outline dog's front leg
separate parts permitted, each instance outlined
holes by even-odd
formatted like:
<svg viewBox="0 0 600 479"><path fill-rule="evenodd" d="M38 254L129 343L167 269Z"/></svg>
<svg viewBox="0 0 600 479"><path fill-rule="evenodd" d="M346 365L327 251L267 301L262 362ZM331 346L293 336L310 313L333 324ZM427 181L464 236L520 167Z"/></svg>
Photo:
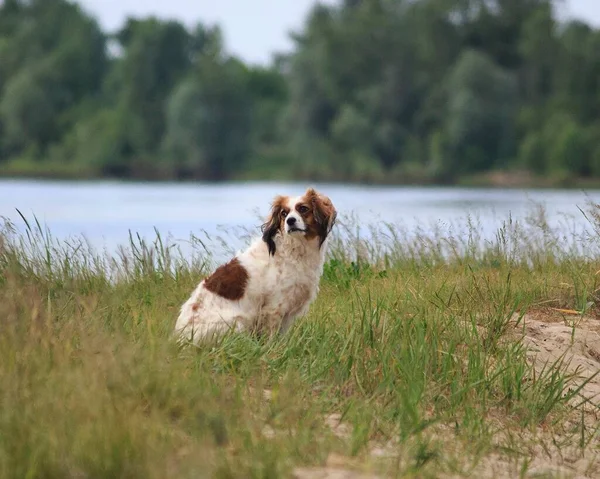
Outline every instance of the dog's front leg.
<svg viewBox="0 0 600 479"><path fill-rule="evenodd" d="M284 315L281 325L279 329L279 333L282 334L286 334L289 329L293 324L296 316L291 314L289 314L285 316Z"/></svg>

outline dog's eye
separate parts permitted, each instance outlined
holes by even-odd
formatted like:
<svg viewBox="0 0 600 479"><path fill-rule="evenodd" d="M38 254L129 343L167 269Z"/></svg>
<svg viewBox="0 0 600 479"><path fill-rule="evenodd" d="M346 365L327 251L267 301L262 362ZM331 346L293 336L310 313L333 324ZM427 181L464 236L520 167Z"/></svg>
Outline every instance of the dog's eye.
<svg viewBox="0 0 600 479"><path fill-rule="evenodd" d="M298 211L302 214L306 213L310 210L309 209L307 206L303 205L298 207Z"/></svg>
<svg viewBox="0 0 600 479"><path fill-rule="evenodd" d="M287 216L288 212L284 210L281 212L282 217L286 218L285 217Z"/></svg>

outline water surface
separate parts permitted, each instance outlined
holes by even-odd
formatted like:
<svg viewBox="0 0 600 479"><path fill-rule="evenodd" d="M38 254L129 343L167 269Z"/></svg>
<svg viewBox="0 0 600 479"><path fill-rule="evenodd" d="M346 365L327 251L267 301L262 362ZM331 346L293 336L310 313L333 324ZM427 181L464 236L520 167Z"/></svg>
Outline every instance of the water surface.
<svg viewBox="0 0 600 479"><path fill-rule="evenodd" d="M232 183L226 184L93 182L0 180L0 214L18 225L24 225L16 209L30 219L35 215L58 238L83 235L96 247L113 251L120 244L126 243L130 232L146 238L155 238L155 231L185 246L191 234L225 237L227 247L236 248L244 244L238 237L242 229L258 235L261 220L268 212L270 200L277 194L301 194L308 184L280 183ZM534 203L544 206L550 224L555 225L564 220L564 215L571 215L576 223L584 226L586 221L577 207L584 207L589 200L600 202L600 191L548 190L529 190L440 187L387 187L316 184L316 188L330 196L339 212L341 221L351 215L357 223L365 226L383 222L401 224L410 230L418 226L429 227L436 224L444 227L454 222L462 222L469 214L479 219L478 227L483 237L492 237L501 223L510 215L515 219L523 218L532 211Z"/></svg>

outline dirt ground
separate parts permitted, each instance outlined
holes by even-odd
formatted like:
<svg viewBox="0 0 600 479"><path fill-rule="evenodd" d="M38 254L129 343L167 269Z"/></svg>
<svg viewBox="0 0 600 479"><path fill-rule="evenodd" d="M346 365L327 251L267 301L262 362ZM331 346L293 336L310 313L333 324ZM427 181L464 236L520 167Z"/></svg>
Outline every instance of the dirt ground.
<svg viewBox="0 0 600 479"><path fill-rule="evenodd" d="M521 323L514 328L522 331L524 342L528 347L530 360L534 362L537 370L541 370L546 363L551 364L563 358L568 372L578 377L575 383L580 384L591 378L582 388L580 394L596 404L600 403L600 374L596 374L600 369L600 318L589 316L570 315L568 311L547 309L525 315Z"/></svg>
<svg viewBox="0 0 600 479"><path fill-rule="evenodd" d="M538 374L552 365L562 361L567 372L573 375L571 388L582 387L578 395L571 401L574 406L588 401L582 418L581 412L572 418L572 429L581 428L581 420L591 432L600 425L600 418L596 407L600 402L600 316L582 316L573 311L548 308L529 312L520 319L515 315L510 335L516 338L521 336L528 351L527 355ZM580 447L560 445L560 440L542 430L539 434L519 437L531 445L524 452L531 458L526 470L520 470L522 466L499 454L487 455L469 476L475 478L507 478L519 477L570 478L574 479L600 477L600 444L596 438L583 451ZM356 479L377 478L381 476L361 472L362 467L353 467L353 459L331 454L324 467L301 467L294 470L293 476L297 479ZM341 437L350 435L350 427L340 422L336 414L324 418L335 434ZM394 454L384 446L374 446L370 449L373 459Z"/></svg>

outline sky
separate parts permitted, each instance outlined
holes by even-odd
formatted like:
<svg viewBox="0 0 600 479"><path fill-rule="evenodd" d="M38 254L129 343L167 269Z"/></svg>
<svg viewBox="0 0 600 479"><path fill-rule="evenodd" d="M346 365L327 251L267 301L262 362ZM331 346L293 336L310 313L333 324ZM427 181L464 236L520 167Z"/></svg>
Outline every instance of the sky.
<svg viewBox="0 0 600 479"><path fill-rule="evenodd" d="M199 22L206 24L219 24L223 30L226 46L229 52L238 56L250 63L261 64L269 64L273 53L289 51L293 45L288 35L290 31L299 31L308 12L315 1L311 0L78 0L84 9L96 17L105 31L115 31L121 26L127 16L143 16L154 15L160 18L176 19L191 27ZM596 26L600 26L600 0L565 0L562 14L567 17L572 17L582 19ZM323 3L335 3L334 0L328 0Z"/></svg>

